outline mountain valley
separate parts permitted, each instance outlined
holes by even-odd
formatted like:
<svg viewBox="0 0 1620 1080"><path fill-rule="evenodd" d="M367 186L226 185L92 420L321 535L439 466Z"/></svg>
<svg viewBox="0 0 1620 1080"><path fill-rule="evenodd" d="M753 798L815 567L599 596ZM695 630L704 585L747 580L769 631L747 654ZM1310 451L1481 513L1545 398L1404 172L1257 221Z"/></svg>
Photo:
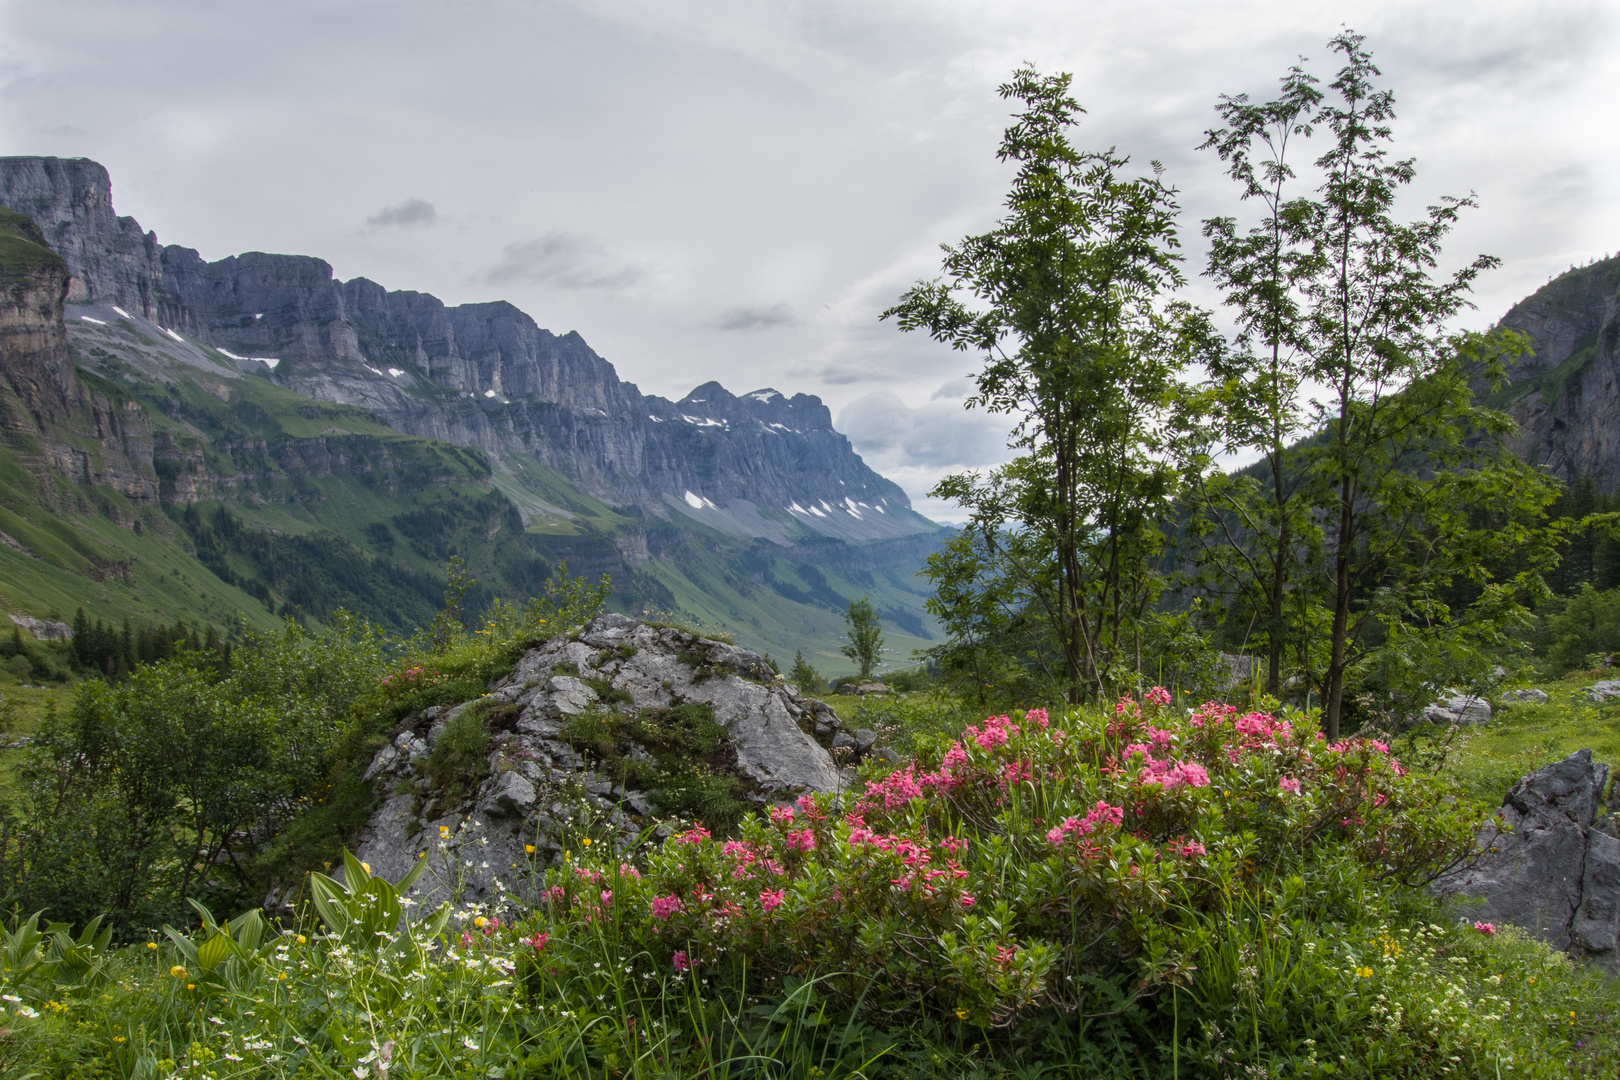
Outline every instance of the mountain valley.
<svg viewBox="0 0 1620 1080"><path fill-rule="evenodd" d="M932 639L919 567L946 532L912 510L903 492L863 464L818 398L763 389L738 396L710 381L676 402L638 392L576 334L554 335L506 302L447 306L427 294L388 291L364 278L340 283L318 258L251 253L210 263L114 214L107 171L85 159L0 158L0 251L8 288L0 321L5 449L0 452L0 603L16 615L150 618L265 627L287 614L319 620L343 606L402 631L426 624L438 606L448 559L460 555L478 580L470 605L535 595L561 560L572 574L611 575L614 608L736 634L740 642L789 660L798 648L823 669L839 670L843 612L850 599L867 594L884 617L894 662Z"/></svg>

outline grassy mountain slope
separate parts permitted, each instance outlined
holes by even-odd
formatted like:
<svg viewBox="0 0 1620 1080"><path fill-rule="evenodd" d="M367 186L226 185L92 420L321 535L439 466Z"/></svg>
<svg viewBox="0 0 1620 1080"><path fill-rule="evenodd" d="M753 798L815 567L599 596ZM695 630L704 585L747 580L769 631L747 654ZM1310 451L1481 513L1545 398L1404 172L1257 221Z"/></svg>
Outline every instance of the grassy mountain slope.
<svg viewBox="0 0 1620 1080"><path fill-rule="evenodd" d="M861 570L842 544L785 547L720 532L690 518L652 519L635 507L608 507L525 454L492 459L478 451L396 433L359 408L303 399L217 350L175 337L147 322L107 315L70 321L73 360L89 390L145 418L159 490L159 505L141 504L110 490L88 490L65 476L35 477L23 455L0 451L0 527L17 545L0 547L0 595L7 610L66 619L81 605L94 618L147 618L227 626L241 613L256 628L290 614L319 622L338 606L355 610L401 633L426 624L440 604L446 562L461 556L479 583L466 600L474 612L497 596L519 601L540 591L559 560L575 574L612 576L615 608L732 632L741 642L789 662L797 649L829 673L850 667L838 653L847 601L868 594L886 618L891 655L902 664L930 639L922 583L908 570ZM921 566L926 539L893 540L901 557Z"/></svg>

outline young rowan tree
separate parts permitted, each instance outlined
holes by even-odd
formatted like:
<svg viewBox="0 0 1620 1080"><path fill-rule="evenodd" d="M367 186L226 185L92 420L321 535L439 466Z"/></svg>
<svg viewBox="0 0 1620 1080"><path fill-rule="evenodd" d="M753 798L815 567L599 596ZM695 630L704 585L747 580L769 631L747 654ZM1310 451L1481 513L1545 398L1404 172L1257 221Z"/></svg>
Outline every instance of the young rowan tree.
<svg viewBox="0 0 1620 1080"><path fill-rule="evenodd" d="M1158 176L1131 179L1123 175L1129 160L1111 151L1078 151L1068 137L1083 110L1069 94L1070 75L1044 76L1026 67L999 89L1003 98L1022 101L1024 109L1005 133L998 157L1018 164L1004 217L992 231L944 247L944 278L918 283L885 313L907 331L921 329L957 350L977 352L984 361L970 405L1015 417L1010 445L1022 452L1014 461L986 475L960 474L946 478L933 493L968 508L971 528L986 537L1008 529L1017 543L990 543L984 550L998 561L991 573L1031 597L1031 605L1051 626L1062 656L1061 684L1072 701L1102 693L1140 667L1140 623L1160 591L1154 564L1176 484L1168 458L1178 373L1208 332L1201 319L1166 297L1180 285L1175 193Z"/></svg>
<svg viewBox="0 0 1620 1080"><path fill-rule="evenodd" d="M880 621L869 599L864 596L858 600L852 600L845 617L848 628L848 642L840 651L859 666L859 676L864 679L869 677L882 651L883 641Z"/></svg>
<svg viewBox="0 0 1620 1080"><path fill-rule="evenodd" d="M1290 240L1302 248L1306 269L1291 282L1297 310L1287 337L1301 358L1303 379L1320 394L1310 405L1309 439L1298 445L1299 463L1324 541L1317 581L1329 630L1322 727L1330 741L1339 737L1347 679L1357 669L1408 696L1396 708L1409 709L1428 693L1434 675L1461 673L1484 662L1483 647L1501 643L1504 627L1525 614L1524 601L1544 589L1539 573L1556 561L1554 537L1543 527L1545 508L1557 496L1556 482L1508 453L1501 439L1515 428L1508 416L1477 404L1474 389L1500 380L1507 360L1527 348L1518 334L1450 334L1447 323L1467 307L1472 281L1499 260L1482 256L1446 277L1437 275L1443 242L1472 198L1443 198L1414 223L1396 220L1395 201L1416 175L1412 160L1390 160L1394 95L1374 84L1379 74L1359 35L1345 32L1329 44L1344 63L1310 120L1327 135L1328 149L1314 164L1321 181L1315 196L1292 205L1285 220Z"/></svg>

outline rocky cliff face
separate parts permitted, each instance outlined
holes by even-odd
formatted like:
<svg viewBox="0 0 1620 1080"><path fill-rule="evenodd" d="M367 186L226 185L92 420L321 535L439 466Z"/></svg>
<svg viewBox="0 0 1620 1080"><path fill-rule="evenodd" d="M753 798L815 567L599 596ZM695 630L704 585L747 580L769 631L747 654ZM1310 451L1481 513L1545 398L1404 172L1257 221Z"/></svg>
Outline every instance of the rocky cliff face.
<svg viewBox="0 0 1620 1080"><path fill-rule="evenodd" d="M0 209L0 357L0 427L8 447L20 455L53 501L62 497L50 484L51 469L87 487L108 487L136 504L155 502L159 486L152 465L152 433L145 414L125 401L89 392L77 376L69 352L63 304L72 287L68 265L47 246L43 234L26 216Z"/></svg>
<svg viewBox="0 0 1620 1080"><path fill-rule="evenodd" d="M1611 491L1620 485L1620 256L1563 274L1510 310L1500 324L1528 335L1535 350L1512 367L1506 401L1522 427L1514 448L1526 460L1543 465L1567 483L1589 472L1602 490Z"/></svg>
<svg viewBox="0 0 1620 1080"><path fill-rule="evenodd" d="M37 224L50 248L63 257L72 273L67 296L69 303L95 298L107 304L116 304L149 317L157 314L157 291L161 280L160 251L154 234L143 233L133 218L116 216L112 208L110 179L104 166L89 160L30 157L0 158L0 205L28 216Z"/></svg>
<svg viewBox="0 0 1620 1080"><path fill-rule="evenodd" d="M0 203L35 217L72 272L69 301L131 309L164 329L206 343L308 398L362 406L402 433L440 439L497 455L523 452L610 505L636 504L660 516L686 514L722 531L784 542L818 534L858 541L932 532L935 526L911 511L905 493L862 463L819 399L764 389L738 397L711 382L677 402L641 394L574 333L555 336L509 303L495 302L449 307L428 294L388 291L365 279L337 282L328 264L317 258L250 253L209 263L189 248L159 245L130 219L115 217L107 172L93 161L0 157Z"/></svg>

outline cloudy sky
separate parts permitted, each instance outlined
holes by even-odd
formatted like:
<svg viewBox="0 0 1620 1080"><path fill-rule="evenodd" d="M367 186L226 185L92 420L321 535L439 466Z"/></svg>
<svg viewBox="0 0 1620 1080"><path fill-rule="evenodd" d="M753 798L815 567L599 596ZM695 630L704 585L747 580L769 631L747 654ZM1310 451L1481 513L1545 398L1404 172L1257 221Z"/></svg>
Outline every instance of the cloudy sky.
<svg viewBox="0 0 1620 1080"><path fill-rule="evenodd" d="M642 390L677 397L712 377L738 392L767 386L822 395L868 462L906 487L926 513L953 516L920 497L943 471L1000 460L1006 424L960 407L975 362L876 319L910 283L937 270L937 246L994 222L1009 174L993 157L1008 111L994 89L1019 62L1070 72L1089 115L1076 141L1162 162L1184 198L1189 264L1197 276L1199 218L1232 210L1231 191L1199 143L1219 93L1265 94L1299 55L1327 74L1326 41L1346 23L1364 34L1398 99L1397 152L1419 160L1410 212L1439 195L1476 192L1481 202L1450 245L1458 263L1486 251L1506 260L1477 290L1481 326L1558 271L1620 249L1620 2L1533 2L1103 2L1099 0L601 0L577 3L512 0L0 0L0 153L94 157L111 169L117 209L211 259L249 250L320 255L344 277L433 292L450 303L508 298L553 331L576 330ZM1195 280L1188 295L1214 303Z"/></svg>

